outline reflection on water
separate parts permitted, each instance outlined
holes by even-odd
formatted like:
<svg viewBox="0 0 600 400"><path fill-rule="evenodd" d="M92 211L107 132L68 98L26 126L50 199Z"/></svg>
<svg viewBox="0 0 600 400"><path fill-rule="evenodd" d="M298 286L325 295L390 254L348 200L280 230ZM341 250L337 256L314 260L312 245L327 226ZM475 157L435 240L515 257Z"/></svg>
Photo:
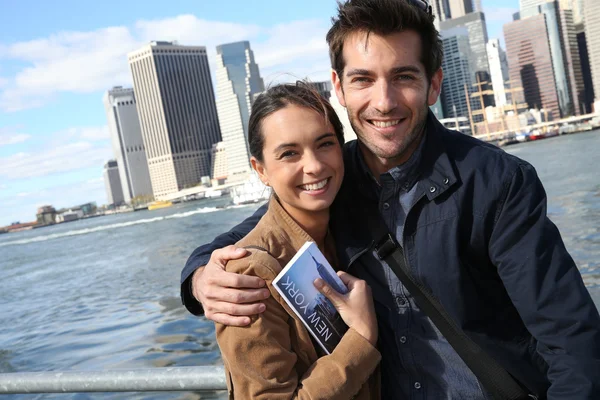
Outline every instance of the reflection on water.
<svg viewBox="0 0 600 400"><path fill-rule="evenodd" d="M256 207L230 207L222 210L223 200L178 204L165 209L107 216L24 232L0 235L0 305L0 372L62 370L86 370L222 364L214 337L214 325L202 318L191 316L181 305L179 297L179 276L186 259L196 246L211 239L252 213ZM507 147L507 151L530 162L535 166L548 194L550 217L560 229L567 247L580 268L587 286L598 304L600 299L600 164L594 160L600 146L600 131ZM17 396L21 398L194 399L222 399L225 394L168 393L117 393L113 394L36 395Z"/></svg>

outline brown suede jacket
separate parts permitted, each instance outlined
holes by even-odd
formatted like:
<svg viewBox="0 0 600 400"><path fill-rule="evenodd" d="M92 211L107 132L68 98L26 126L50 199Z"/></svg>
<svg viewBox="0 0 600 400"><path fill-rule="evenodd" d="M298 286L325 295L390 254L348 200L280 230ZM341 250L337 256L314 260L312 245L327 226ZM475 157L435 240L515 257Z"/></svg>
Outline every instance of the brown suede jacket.
<svg viewBox="0 0 600 400"><path fill-rule="evenodd" d="M216 334L226 371L229 399L334 399L347 400L352 398L361 400L380 399L378 366L381 356L378 350L354 330L350 328L332 353L321 356L322 351L313 344L310 334L301 321L272 286L272 281L306 241L314 241L287 213L276 199L272 197L268 210L254 230L238 243L238 247L257 246L269 251L249 249L252 254L242 259L228 262L226 271L257 276L266 281L271 295L266 301L266 312L254 317L249 326L239 327L216 324ZM331 238L322 250L330 263L335 267L335 250Z"/></svg>

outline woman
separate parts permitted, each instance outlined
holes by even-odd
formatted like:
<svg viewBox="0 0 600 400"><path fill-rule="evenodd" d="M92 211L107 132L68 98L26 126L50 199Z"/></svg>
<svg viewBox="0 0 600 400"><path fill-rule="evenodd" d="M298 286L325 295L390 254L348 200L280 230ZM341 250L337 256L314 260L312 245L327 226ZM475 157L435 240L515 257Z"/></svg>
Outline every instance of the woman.
<svg viewBox="0 0 600 400"><path fill-rule="evenodd" d="M267 282L271 295L266 301L266 311L255 317L249 326L241 327L217 325L217 337L226 370L230 398L243 399L374 399L379 398L378 374L374 373L381 357L375 346L377 339L377 324L370 290L365 283L345 273L337 273L350 290L346 295L337 294L321 281L314 282L320 291L332 300L349 329L331 354L326 355L315 345L303 324L270 283L306 241L315 242L333 267L337 267L333 239L328 232L329 209L340 187L343 176L343 128L331 105L305 83L300 82L295 85L277 85L256 98L250 119L248 137L252 166L264 183L274 189L268 210L254 230L237 244L241 247L250 247L250 255L242 259L228 262L227 271L259 276Z"/></svg>

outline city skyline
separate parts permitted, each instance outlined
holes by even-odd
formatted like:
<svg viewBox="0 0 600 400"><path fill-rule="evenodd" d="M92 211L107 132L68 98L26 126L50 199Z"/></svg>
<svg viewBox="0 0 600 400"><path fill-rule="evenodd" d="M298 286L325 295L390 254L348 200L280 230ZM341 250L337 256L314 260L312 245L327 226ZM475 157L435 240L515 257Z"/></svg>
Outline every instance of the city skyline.
<svg viewBox="0 0 600 400"><path fill-rule="evenodd" d="M132 86L125 55L152 40L177 40L180 44L206 46L212 77L214 83L216 45L243 40L250 41L266 84L279 81L289 81L308 76L313 81L328 80L329 66L324 36L335 9L335 2L314 2L314 7L297 4L283 6L277 2L269 2L259 9L235 2L238 7L227 7L223 4L199 6L191 1L174 6L138 7L133 2L116 15L91 5L71 4L70 10L80 19L51 18L68 7L64 3L54 9L38 9L32 17L25 8L13 4L1 18L0 67L0 196L2 215L0 225L34 220L36 208L47 203L58 208L72 204L93 201L104 205L107 201L101 171L107 160L113 158L101 95L115 85ZM502 27L518 9L518 1L501 1L484 0L482 6L485 13L489 38L499 38L503 43ZM10 15L12 21L28 16L35 28L13 27L2 21Z"/></svg>

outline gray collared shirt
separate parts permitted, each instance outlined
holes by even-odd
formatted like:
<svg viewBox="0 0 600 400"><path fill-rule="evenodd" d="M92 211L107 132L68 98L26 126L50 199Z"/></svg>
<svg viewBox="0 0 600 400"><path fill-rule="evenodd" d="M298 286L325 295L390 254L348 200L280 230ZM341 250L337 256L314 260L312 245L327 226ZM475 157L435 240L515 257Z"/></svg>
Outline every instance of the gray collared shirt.
<svg viewBox="0 0 600 400"><path fill-rule="evenodd" d="M383 317L390 330L394 333L393 337L381 336L379 345L384 352L398 350L390 358L392 365L388 362L382 373L394 375L385 380L386 385L397 384L394 388L384 388L386 393L393 393L395 398L412 399L486 399L483 389L474 375L434 325L427 315L421 311L410 294L389 267L384 264L384 274L378 277L380 286L389 288L396 304L387 305L397 312L388 312ZM379 210L391 232L395 233L398 243L403 244L403 230L406 217L412 208L425 194L426 189L419 179L419 169L426 137L423 137L420 144L409 160L401 165L393 168L380 176L379 183L372 175L373 189L379 194ZM360 167L370 174L370 172L360 153ZM383 315L377 315L380 320Z"/></svg>

